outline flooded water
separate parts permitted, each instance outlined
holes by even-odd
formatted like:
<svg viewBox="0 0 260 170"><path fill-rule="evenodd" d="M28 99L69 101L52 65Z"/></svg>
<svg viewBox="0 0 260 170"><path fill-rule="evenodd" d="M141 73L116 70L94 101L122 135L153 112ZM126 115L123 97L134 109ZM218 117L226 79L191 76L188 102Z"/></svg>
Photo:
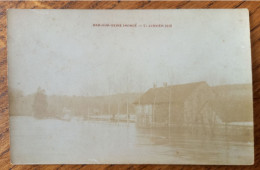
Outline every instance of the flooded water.
<svg viewBox="0 0 260 170"><path fill-rule="evenodd" d="M115 163L121 163L168 164L235 164L252 162L254 149L252 143L247 141L241 140L231 141L224 137L218 138L206 138L200 135L195 136L184 134L178 134L173 131L166 129L147 129L137 128L134 123L116 123L105 121L93 121L73 120L69 121L50 119L39 120L32 117L20 116L12 116L10 120L11 132L11 156L12 162L21 163L29 162L43 164L52 164L63 163L78 164L89 163L93 164L98 163L106 164Z"/></svg>

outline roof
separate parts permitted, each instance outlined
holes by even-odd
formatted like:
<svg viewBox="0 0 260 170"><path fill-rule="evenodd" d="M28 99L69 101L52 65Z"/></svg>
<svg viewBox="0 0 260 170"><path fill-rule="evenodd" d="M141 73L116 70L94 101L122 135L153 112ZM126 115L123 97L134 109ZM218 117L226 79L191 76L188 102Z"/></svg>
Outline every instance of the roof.
<svg viewBox="0 0 260 170"><path fill-rule="evenodd" d="M209 85L205 82L197 82L195 83L183 84L177 85L173 85L165 87L153 88L150 89L141 96L139 100L139 98L133 103L136 104L145 104L153 104L154 102L157 103L168 103L170 98L170 93L172 102L184 102L187 98L187 97L191 95L192 91L193 91L198 87L201 85Z"/></svg>
<svg viewBox="0 0 260 170"><path fill-rule="evenodd" d="M227 96L235 98L236 97L241 98L242 96L246 96L250 98L252 94L252 84L230 84L226 85L222 85L216 86L211 87L214 92L215 92L217 96Z"/></svg>

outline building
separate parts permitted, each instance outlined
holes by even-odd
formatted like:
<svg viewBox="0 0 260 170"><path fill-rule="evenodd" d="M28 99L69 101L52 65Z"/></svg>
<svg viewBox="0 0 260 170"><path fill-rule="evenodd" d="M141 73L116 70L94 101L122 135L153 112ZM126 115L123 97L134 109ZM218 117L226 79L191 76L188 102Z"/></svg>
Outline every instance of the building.
<svg viewBox="0 0 260 170"><path fill-rule="evenodd" d="M214 93L209 85L205 82L197 82L195 83L184 84L178 85L173 85L169 86L165 83L163 87L156 88L156 87L150 89L141 96L134 102L136 111L137 121L137 126L142 127L160 127L183 126L190 126L196 124L202 124L202 125L215 123L219 120L215 113L210 105L213 98L214 97Z"/></svg>
<svg viewBox="0 0 260 170"><path fill-rule="evenodd" d="M215 95L211 102L211 106L213 110L217 113L222 123L229 124L253 124L253 115L251 115L253 112L252 84L234 84L232 85L227 85L215 86L211 87Z"/></svg>

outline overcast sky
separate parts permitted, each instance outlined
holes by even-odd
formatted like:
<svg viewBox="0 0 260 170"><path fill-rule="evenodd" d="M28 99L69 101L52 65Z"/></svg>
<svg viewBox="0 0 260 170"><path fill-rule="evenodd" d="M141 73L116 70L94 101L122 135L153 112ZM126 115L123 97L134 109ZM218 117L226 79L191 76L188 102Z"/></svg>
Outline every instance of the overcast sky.
<svg viewBox="0 0 260 170"><path fill-rule="evenodd" d="M161 87L165 81L169 84L179 84L200 81L205 81L210 85L251 83L251 64L248 15L248 10L144 10L108 10L8 10L8 47L9 87L20 89L26 94L35 93L39 87L44 88L47 94L68 95L104 95L116 93L147 91L155 83ZM139 27L135 28L117 27L93 27L92 24L108 24L172 24L172 28L147 28Z"/></svg>

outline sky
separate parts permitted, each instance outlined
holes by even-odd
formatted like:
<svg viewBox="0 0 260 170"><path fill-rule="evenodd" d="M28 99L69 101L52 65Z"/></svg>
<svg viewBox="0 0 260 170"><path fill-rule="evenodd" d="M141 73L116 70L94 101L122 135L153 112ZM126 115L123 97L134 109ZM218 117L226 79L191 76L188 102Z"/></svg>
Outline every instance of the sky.
<svg viewBox="0 0 260 170"><path fill-rule="evenodd" d="M248 11L244 9L224 10L108 10L34 10L10 9L8 13L8 71L9 87L22 90L24 94L35 93L40 86L48 95L76 95L93 96L120 93L144 92L156 84L159 88L166 81L169 85L205 81L211 86L227 84L252 83L249 25ZM136 24L141 26L135 27L93 27L93 24ZM143 27L143 24L172 24L171 28L161 28Z"/></svg>

